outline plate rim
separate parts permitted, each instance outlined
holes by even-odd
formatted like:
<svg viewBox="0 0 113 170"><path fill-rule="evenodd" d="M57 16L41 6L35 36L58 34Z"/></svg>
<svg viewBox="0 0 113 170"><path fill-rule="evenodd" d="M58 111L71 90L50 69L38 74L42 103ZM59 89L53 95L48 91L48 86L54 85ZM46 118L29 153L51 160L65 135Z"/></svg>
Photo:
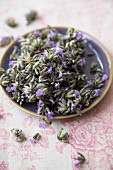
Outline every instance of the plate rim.
<svg viewBox="0 0 113 170"><path fill-rule="evenodd" d="M104 91L102 92L101 96L96 99L92 104L83 110L81 111L81 115L83 114L89 111L95 107L96 105L100 103L107 93L111 85L113 77L113 60L110 54L109 53L109 52L103 44L104 43L102 43L96 38L88 33L84 31L82 31L78 29L76 30L82 33L87 35L96 41L103 49L106 55L107 60L109 65L109 78L106 86ZM45 116L38 114L34 113L34 112L24 108L20 105L11 99L1 84L0 87L0 88L7 98L16 106L21 110L30 114L34 116L41 117L39 118L44 118ZM14 40L13 42L9 44L2 56L0 58L0 66L2 66L3 59L4 59L6 55L8 50L10 50L11 47L15 44L17 40ZM73 114L61 116L54 116L53 119L65 119L74 117L79 116L80 116L80 115L78 112L77 114ZM41 31L42 30L48 27L41 27L43 28L39 28L32 31L30 31L22 35L23 36L25 36L30 33L37 30ZM71 27L62 27L58 26L54 26L51 28L60 29L67 29Z"/></svg>

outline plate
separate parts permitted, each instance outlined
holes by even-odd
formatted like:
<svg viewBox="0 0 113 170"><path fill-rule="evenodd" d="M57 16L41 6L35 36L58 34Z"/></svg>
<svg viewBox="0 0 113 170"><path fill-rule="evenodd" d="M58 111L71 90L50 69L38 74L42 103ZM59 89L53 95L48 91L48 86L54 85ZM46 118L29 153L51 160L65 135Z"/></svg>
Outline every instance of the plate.
<svg viewBox="0 0 113 170"><path fill-rule="evenodd" d="M87 63L86 61L85 73L89 78L91 77L90 70L90 66L92 62L96 62L100 65L99 66L105 71L103 72L109 76L109 78L105 83L105 85L101 88L102 90L101 95L94 100L93 101L88 107L82 110L82 114L87 112L97 105L104 97L108 91L112 82L112 78L113 68L111 58L108 52L102 44L96 39L92 36L84 32L79 30L83 35L87 43L87 48L91 49L95 51L95 55L91 57L86 58ZM16 102L11 99L11 95L10 94L6 92L5 88L1 86L1 88L4 93L8 98L11 101L18 107L22 110L26 112L39 117L44 118L44 116L37 114L36 113L37 108L36 104L25 103L21 106ZM15 45L17 45L17 43L18 42L14 41L8 47L6 51L2 57L1 56L1 61L0 63L1 67L5 68L6 70L9 66L9 57L14 48ZM71 115L59 116L54 116L54 119L61 119L74 117L80 115L78 114L69 114ZM55 27L55 30L56 28L58 32L64 35L66 32L68 28L59 27ZM42 31L44 28L38 30ZM23 36L25 36L30 33L28 33Z"/></svg>

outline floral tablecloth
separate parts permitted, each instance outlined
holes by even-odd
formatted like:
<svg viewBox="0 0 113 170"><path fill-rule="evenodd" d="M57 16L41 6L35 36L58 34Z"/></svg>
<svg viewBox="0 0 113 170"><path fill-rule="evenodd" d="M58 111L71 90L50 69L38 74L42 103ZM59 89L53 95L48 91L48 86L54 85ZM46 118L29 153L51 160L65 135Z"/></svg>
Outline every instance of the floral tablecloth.
<svg viewBox="0 0 113 170"><path fill-rule="evenodd" d="M3 117L0 121L0 170L72 170L76 169L73 165L77 152L82 153L86 159L86 163L80 168L86 170L113 170L113 84L108 93L101 103L91 111L85 114L81 117L77 117L69 120L54 121L53 124L45 129L39 127L40 118L32 116L22 111L15 106L0 92L0 112L3 113ZM93 35L101 41L108 49L111 55L113 55L113 0L69 0L32 0L0 0L0 36L7 35L14 35L16 38L26 32L49 25L54 26L65 26L78 28ZM43 136L36 145L32 145L30 142L26 141L22 143L16 143L12 134L11 133L11 128L18 128L23 130L28 138L38 132ZM26 26L25 15L31 9L36 9L39 13L39 19L29 26ZM70 137L70 144L66 144L58 141L56 136L58 131L62 126L65 131L69 133ZM14 17L19 24L18 28L11 28L6 25L5 20L9 17ZM0 48L0 55L4 54L5 48Z"/></svg>

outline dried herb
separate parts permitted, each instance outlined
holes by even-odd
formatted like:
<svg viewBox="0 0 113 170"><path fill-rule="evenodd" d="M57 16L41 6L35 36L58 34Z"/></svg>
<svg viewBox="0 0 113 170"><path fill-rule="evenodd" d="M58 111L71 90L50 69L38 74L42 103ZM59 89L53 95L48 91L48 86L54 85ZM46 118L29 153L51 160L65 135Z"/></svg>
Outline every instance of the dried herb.
<svg viewBox="0 0 113 170"><path fill-rule="evenodd" d="M18 23L14 20L16 19L10 18L9 17L6 21L6 24L9 26L14 28L18 26Z"/></svg>
<svg viewBox="0 0 113 170"><path fill-rule="evenodd" d="M22 130L16 129L14 128L10 131L13 133L16 138L16 142L22 142L26 140L26 138L24 134L23 135Z"/></svg>
<svg viewBox="0 0 113 170"><path fill-rule="evenodd" d="M60 141L67 143L69 143L69 137L68 133L66 133L62 134L63 128L61 128L57 135L57 139Z"/></svg>
<svg viewBox="0 0 113 170"><path fill-rule="evenodd" d="M10 44L14 39L12 36L4 36L0 38L0 47L4 47Z"/></svg>
<svg viewBox="0 0 113 170"><path fill-rule="evenodd" d="M60 115L64 116L70 114L81 114L81 110L89 106L93 99L101 95L101 88L104 84L108 77L97 63L92 63L91 68L92 75L92 79L89 79L84 70L87 65L85 50L86 52L86 46L84 36L79 32L72 28L68 29L65 35L60 34L56 29L49 27L41 31L35 31L30 33L25 37L23 37L17 40L18 45L14 49L10 56L9 67L6 71L2 67L0 70L0 84L5 87L7 92L12 94L12 99L19 103L21 106L24 102L29 103L37 103L37 113L46 116L44 120L48 126L51 124L51 120L54 116L58 116ZM43 124L45 128L45 124L43 123Z"/></svg>
<svg viewBox="0 0 113 170"><path fill-rule="evenodd" d="M28 26L30 24L37 19L38 15L37 11L33 10L30 11L30 12L25 15L27 23Z"/></svg>
<svg viewBox="0 0 113 170"><path fill-rule="evenodd" d="M41 136L39 133L36 133L34 136L29 139L29 141L33 144L35 144L40 140Z"/></svg>
<svg viewBox="0 0 113 170"><path fill-rule="evenodd" d="M78 161L73 164L75 166L73 167L80 168L82 164L84 164L86 160L83 154L82 154L78 152L77 151L78 157L74 159Z"/></svg>

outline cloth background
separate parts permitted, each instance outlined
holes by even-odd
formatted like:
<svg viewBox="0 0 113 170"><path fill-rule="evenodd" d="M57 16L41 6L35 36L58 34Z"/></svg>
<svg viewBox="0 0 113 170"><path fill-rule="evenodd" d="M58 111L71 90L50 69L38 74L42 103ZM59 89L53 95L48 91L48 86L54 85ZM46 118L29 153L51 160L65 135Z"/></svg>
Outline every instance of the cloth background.
<svg viewBox="0 0 113 170"><path fill-rule="evenodd" d="M82 117L78 117L67 120L58 121L54 121L52 125L45 129L39 128L39 124L40 118L32 116L22 111L15 106L0 92L0 112L4 114L4 118L0 120L0 170L74 170L73 165L74 160L77 151L83 153L87 160L81 169L88 170L113 170L113 85L112 85L107 95L100 104L88 113L84 114ZM87 32L91 34L101 41L107 48L111 56L113 55L113 0L44 0L0 0L0 36L7 35L13 35L17 37L29 31L49 25L54 26L74 27ZM27 141L23 143L16 143L13 136L10 131L13 128L21 128L27 137L33 136L37 131L41 133L42 137L38 144L33 146ZM39 11L39 19L27 27L24 15L32 9ZM58 141L56 137L58 130L62 127L70 134L70 144L66 144ZM5 20L9 17L14 17L19 24L18 28L11 28L6 25ZM0 57L6 49L7 48L0 48Z"/></svg>

